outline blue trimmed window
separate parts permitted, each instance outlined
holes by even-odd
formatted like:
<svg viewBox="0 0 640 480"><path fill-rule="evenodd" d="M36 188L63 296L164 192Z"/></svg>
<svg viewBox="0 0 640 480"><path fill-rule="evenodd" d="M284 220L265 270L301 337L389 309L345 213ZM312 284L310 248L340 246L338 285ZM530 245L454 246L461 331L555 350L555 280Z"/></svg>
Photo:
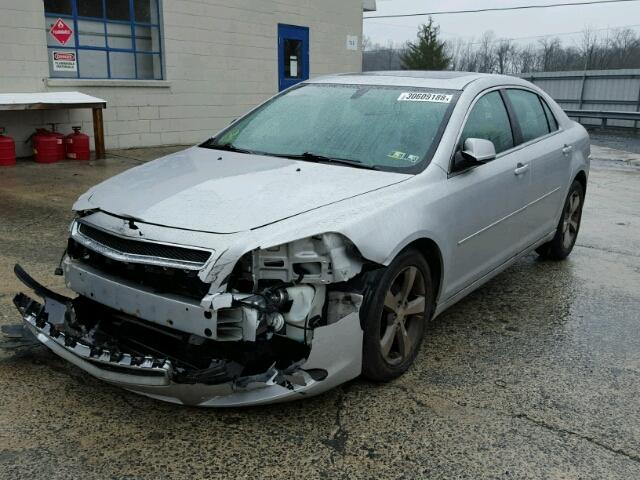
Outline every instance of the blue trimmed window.
<svg viewBox="0 0 640 480"><path fill-rule="evenodd" d="M163 79L163 74L159 0L44 0L50 77L55 78L110 79ZM49 32L59 17L74 33L63 45Z"/></svg>

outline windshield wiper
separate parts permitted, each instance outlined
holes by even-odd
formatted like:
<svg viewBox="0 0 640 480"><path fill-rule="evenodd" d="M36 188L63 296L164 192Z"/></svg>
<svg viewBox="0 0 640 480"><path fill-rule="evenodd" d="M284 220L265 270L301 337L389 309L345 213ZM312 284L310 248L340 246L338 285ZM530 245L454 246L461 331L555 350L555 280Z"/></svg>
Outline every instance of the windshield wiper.
<svg viewBox="0 0 640 480"><path fill-rule="evenodd" d="M226 151L238 153L252 154L253 152L249 150L239 148L230 143L226 144L206 143L208 144L201 145L205 148L209 148L210 149Z"/></svg>
<svg viewBox="0 0 640 480"><path fill-rule="evenodd" d="M378 170L376 166L365 164L358 160L350 159L345 159L333 157L329 157L309 152L305 152L301 154L275 154L271 156L315 162L319 162L334 163L343 165L347 165L352 167L373 170Z"/></svg>

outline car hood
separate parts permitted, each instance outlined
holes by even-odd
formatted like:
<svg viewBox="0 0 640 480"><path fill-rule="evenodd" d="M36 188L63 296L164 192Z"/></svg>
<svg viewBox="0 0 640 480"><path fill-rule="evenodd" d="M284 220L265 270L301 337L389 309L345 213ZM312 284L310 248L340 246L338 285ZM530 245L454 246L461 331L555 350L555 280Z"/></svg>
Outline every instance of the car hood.
<svg viewBox="0 0 640 480"><path fill-rule="evenodd" d="M74 206L75 211L98 209L112 214L153 224L192 230L220 233L233 233L249 230L407 180L411 175L361 169L344 166L313 163L266 156L244 154L194 147L126 171L96 186L81 196Z"/></svg>

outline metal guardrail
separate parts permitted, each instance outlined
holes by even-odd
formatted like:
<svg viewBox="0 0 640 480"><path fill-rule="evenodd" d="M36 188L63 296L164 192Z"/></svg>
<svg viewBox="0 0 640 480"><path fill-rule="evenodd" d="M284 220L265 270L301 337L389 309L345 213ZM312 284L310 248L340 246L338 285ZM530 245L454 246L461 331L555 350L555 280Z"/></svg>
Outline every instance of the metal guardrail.
<svg viewBox="0 0 640 480"><path fill-rule="evenodd" d="M594 110L564 109L565 113L570 117L579 118L584 118L601 119L601 126L606 128L608 120L625 120L634 121L634 127L637 128L640 117L640 112L628 111L614 111Z"/></svg>

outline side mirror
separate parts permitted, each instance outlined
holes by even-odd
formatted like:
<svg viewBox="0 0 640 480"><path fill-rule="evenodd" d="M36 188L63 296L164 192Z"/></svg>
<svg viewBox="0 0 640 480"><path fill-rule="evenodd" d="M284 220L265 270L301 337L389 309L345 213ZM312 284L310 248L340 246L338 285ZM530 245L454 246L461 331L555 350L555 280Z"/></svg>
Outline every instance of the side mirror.
<svg viewBox="0 0 640 480"><path fill-rule="evenodd" d="M466 169L476 165L483 164L496 158L495 146L490 140L475 138L469 138L464 141L463 149L457 152L454 158L454 171L458 171Z"/></svg>
<svg viewBox="0 0 640 480"><path fill-rule="evenodd" d="M465 140L462 155L466 159L481 164L489 161L495 159L496 155L495 147L492 141L484 139L474 138L469 138Z"/></svg>

